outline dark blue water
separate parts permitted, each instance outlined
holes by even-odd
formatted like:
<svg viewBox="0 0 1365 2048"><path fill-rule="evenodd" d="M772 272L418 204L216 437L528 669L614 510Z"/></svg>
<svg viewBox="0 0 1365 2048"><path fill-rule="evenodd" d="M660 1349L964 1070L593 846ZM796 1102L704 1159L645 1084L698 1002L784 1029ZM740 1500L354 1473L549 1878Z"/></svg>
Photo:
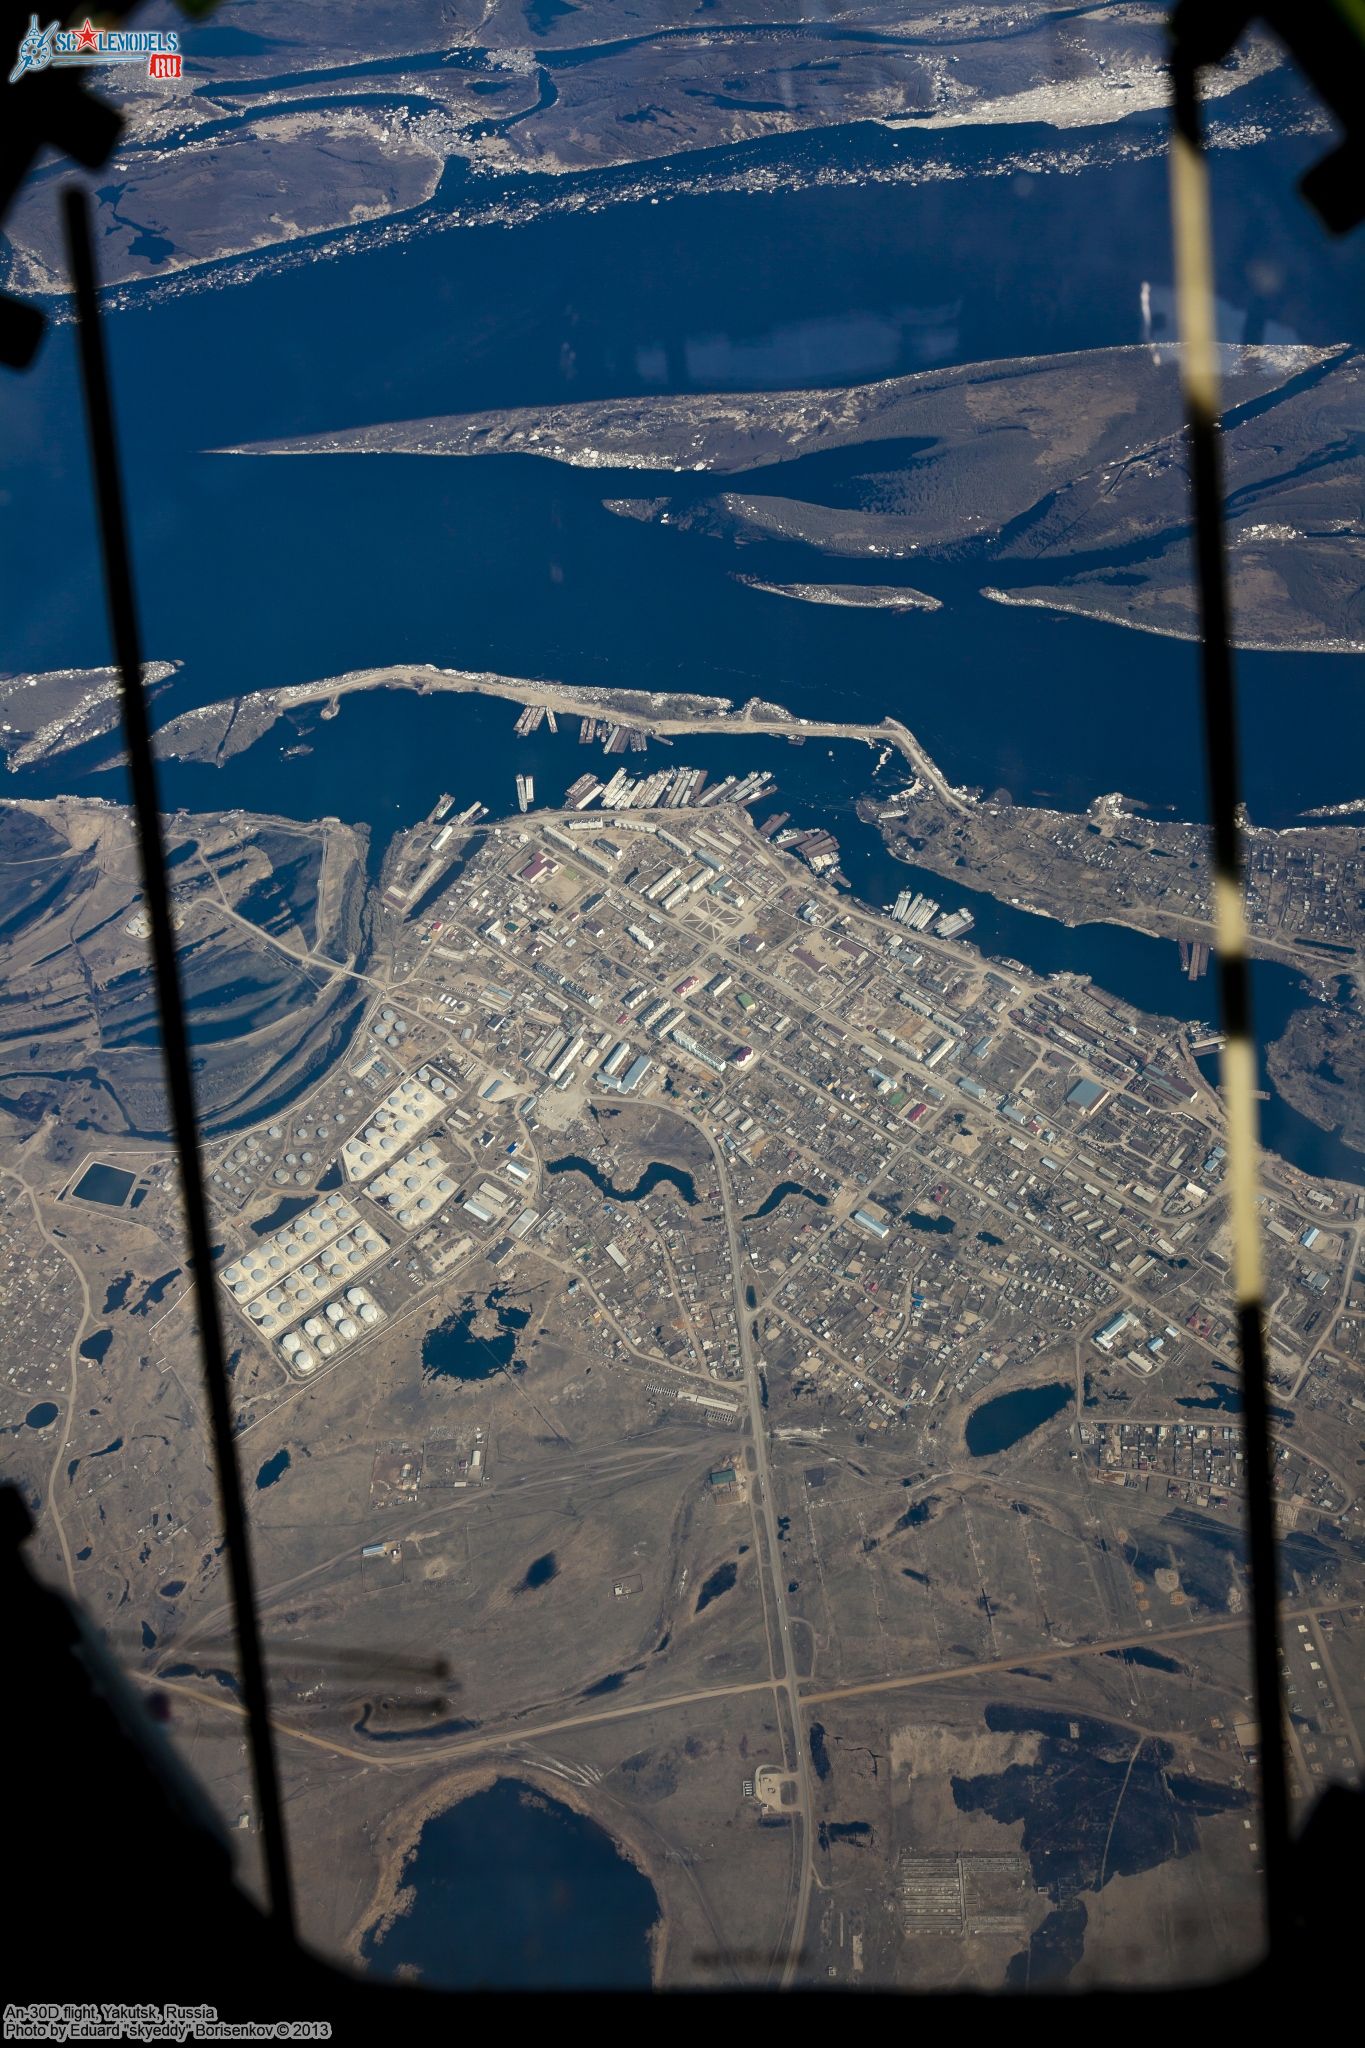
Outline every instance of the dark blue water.
<svg viewBox="0 0 1365 2048"><path fill-rule="evenodd" d="M373 1703L366 1703L359 1718L352 1726L352 1732L374 1742L381 1743L428 1740L470 1732L478 1728L479 1723L476 1719L450 1717L405 1728L376 1728L370 1725L373 1712Z"/></svg>
<svg viewBox="0 0 1365 2048"><path fill-rule="evenodd" d="M251 1226L254 1235L263 1236L282 1226L309 1206L315 1198L311 1193L303 1196L282 1198L274 1210Z"/></svg>
<svg viewBox="0 0 1365 2048"><path fill-rule="evenodd" d="M496 1311L499 1328L493 1336L477 1336L472 1328L477 1308L473 1296L466 1297L458 1310L424 1337L421 1355L424 1374L428 1379L448 1378L466 1381L486 1380L501 1371L523 1369L516 1357L516 1334L529 1320L526 1311L507 1306L502 1299L504 1290L494 1289L485 1302Z"/></svg>
<svg viewBox="0 0 1365 2048"><path fill-rule="evenodd" d="M255 1482L257 1490L263 1490L275 1484L291 1464L291 1454L287 1448L281 1450L265 1461L258 1471Z"/></svg>
<svg viewBox="0 0 1365 2048"><path fill-rule="evenodd" d="M57 1404L50 1402L41 1402L30 1408L26 1415L25 1420L28 1426L36 1430L41 1430L50 1426L57 1418L59 1411Z"/></svg>
<svg viewBox="0 0 1365 2048"><path fill-rule="evenodd" d="M950 1234L955 1228L954 1219L945 1215L929 1215L915 1211L907 1211L904 1220L914 1229L923 1233L943 1235Z"/></svg>
<svg viewBox="0 0 1365 2048"><path fill-rule="evenodd" d="M81 1198L112 1206L121 1206L135 1182L136 1174L106 1165L94 1164L88 1168L75 1188L74 1193Z"/></svg>
<svg viewBox="0 0 1365 2048"><path fill-rule="evenodd" d="M1074 1389L1060 1382L1049 1385L1015 1389L985 1402L969 1416L965 1431L968 1450L974 1456L990 1455L1012 1447L1064 1409L1074 1399Z"/></svg>
<svg viewBox="0 0 1365 2048"><path fill-rule="evenodd" d="M1073 807L1110 788L1189 817L1205 808L1192 647L1105 626L985 603L986 558L910 566L945 605L934 615L805 607L739 585L734 567L781 582L821 575L821 557L778 543L742 549L609 515L602 498L646 494L659 480L520 458L467 462L403 458L241 459L205 452L226 442L485 406L665 391L847 382L926 366L1136 341L1140 283L1170 277L1164 167L1157 157L1046 178L983 176L999 138L890 136L865 130L757 152L812 167L893 166L933 153L963 175L931 182L722 194L548 217L515 231L475 226L289 268L238 287L148 299L109 320L148 654L184 660L159 715L235 693L403 659L579 682L773 697L808 716L905 717L955 780ZM173 763L166 802L314 816L319 806L370 826L376 864L391 830L425 813L440 786L505 807L519 767L551 798L589 763L570 742L512 742L508 704L389 696L347 703L334 723L306 713L223 770ZM70 329L57 330L28 377L0 384L7 459L0 501L0 554L9 570L0 669L85 666L108 658ZM1302 137L1217 156L1219 293L1257 339L1269 322L1304 342L1348 339L1358 330L1362 253L1307 229L1292 182L1319 145ZM1347 662L1321 657L1240 656L1247 797L1258 822L1289 823L1303 807L1353 797L1365 717ZM1108 925L1068 929L927 877L932 892L973 909L982 950L1081 973L1148 1010L1212 1022L1213 990L1180 977L1175 948ZM871 764L862 747L685 741L696 765L738 767L766 755L800 821L831 824L858 894L879 904L922 878L891 860L850 812ZM1265 1141L1301 1165L1365 1181L1365 1161L1273 1098L1263 1109ZM89 773L89 751L15 779L15 794L118 793L121 778ZM1268 1041L1301 1000L1293 975L1261 964L1256 969L1257 1025ZM1053 131L1017 129L1010 146L1052 148ZM1140 120L1108 134L1114 148L1151 138ZM711 481L668 477L669 490L701 494ZM315 751L303 760L281 754L301 735ZM1314 717L1285 716L1311 690Z"/></svg>
<svg viewBox="0 0 1365 2048"><path fill-rule="evenodd" d="M226 442L484 406L658 391L842 381L951 362L1137 341L1139 284L1170 275L1164 165L1155 160L1044 180L968 176L932 184L721 195L544 219L516 231L476 227L301 267L228 290L160 299L110 322L148 649L186 662L162 709L359 666L408 658L583 682L765 694L818 714L837 696L850 717L900 711L957 779L1082 801L1122 780L1130 794L1196 811L1203 804L1191 648L1117 629L999 608L976 598L982 568L915 571L949 600L946 612L909 618L795 605L736 585L728 546L611 517L599 501L640 490L631 474L572 471L530 458L475 462L393 458L243 460L203 452ZM18 670L99 662L107 642L98 577L71 573L94 554L70 331L51 334L34 372L0 390L11 455L0 547L12 579L0 663ZM1245 311L1272 248L1282 276L1259 311L1306 340L1336 341L1351 330L1362 259L1340 245L1306 247L1292 178L1316 145L1297 140L1215 161L1240 198L1220 221L1220 289ZM1361 732L1347 662L1312 660L1313 720L1281 717L1306 671L1300 658L1248 655L1243 663L1249 801L1263 822L1346 795L1357 747L1323 748L1322 731ZM832 158L946 149L969 172L991 153L993 138L885 138L862 132L818 145ZM746 571L807 575L820 559L799 548L746 548ZM1053 144L1052 131L1016 130L1010 142ZM948 309L926 344L925 309ZM1123 233L1095 234L1096 218L1122 223ZM50 602L60 561L64 604Z"/></svg>
<svg viewBox="0 0 1365 2048"><path fill-rule="evenodd" d="M1261 1080L1269 1098L1259 1105L1261 1143L1307 1172L1329 1176L1358 1185L1365 1185L1365 1154L1344 1142L1335 1131L1324 1131L1285 1101L1263 1070ZM1266 975L1255 972L1269 963L1253 963L1253 986L1256 1003L1257 1036L1262 1048L1277 1034L1265 1020L1265 1012L1278 1006L1266 1000ZM1197 1060L1203 1074L1216 1085L1218 1077L1217 1055L1206 1055Z"/></svg>
<svg viewBox="0 0 1365 2048"><path fill-rule="evenodd" d="M129 1313L135 1315L147 1315L152 1307L159 1305L169 1287L179 1275L181 1268L176 1267L147 1284L138 1302L131 1306ZM213 1248L213 1256L217 1257L221 1252L222 1246Z"/></svg>
<svg viewBox="0 0 1365 2048"><path fill-rule="evenodd" d="M235 1673L223 1668L201 1668L186 1662L165 1668L162 1675L169 1679L193 1677L210 1679L223 1689L240 1696L241 1684ZM180 1582L172 1582L159 1589L162 1594L170 1596L184 1589Z"/></svg>
<svg viewBox="0 0 1365 2048"><path fill-rule="evenodd" d="M366 1935L361 1953L377 1976L414 1975L425 1985L455 1989L648 1988L651 1980L650 1932L659 1917L659 1901L650 1883L594 1822L517 1780L503 1779L426 1822L402 1876L414 1902L382 1935Z"/></svg>
<svg viewBox="0 0 1365 2048"><path fill-rule="evenodd" d="M757 1210L743 1219L747 1222L761 1220L778 1209L789 1198L800 1198L821 1207L826 1206L828 1199L825 1195L808 1189L801 1184L789 1180L781 1183L772 1190Z"/></svg>
<svg viewBox="0 0 1365 2048"><path fill-rule="evenodd" d="M1137 1645L1103 1652L1105 1656L1119 1660L1126 1664L1170 1674L1180 1672L1185 1668L1178 1661L1144 1645Z"/></svg>
<svg viewBox="0 0 1365 2048"><path fill-rule="evenodd" d="M734 1587L738 1574L738 1565L733 1561L727 1561L716 1568L705 1580L700 1588L694 1611L699 1615L711 1604Z"/></svg>
<svg viewBox="0 0 1365 2048"><path fill-rule="evenodd" d="M111 1282L107 1290L102 1313L110 1314L123 1306L133 1278L132 1272L128 1272Z"/></svg>
<svg viewBox="0 0 1365 2048"><path fill-rule="evenodd" d="M616 1202L635 1202L643 1200L660 1185L672 1186L690 1206L698 1201L693 1175L666 1162L650 1162L633 1188L621 1189L591 1161L579 1155L570 1155L544 1164L547 1175L571 1172L580 1173L589 1179L603 1195Z"/></svg>
<svg viewBox="0 0 1365 2048"><path fill-rule="evenodd" d="M876 721L889 711L904 717L953 780L1078 808L1107 788L1196 817L1205 806L1192 648L1095 622L994 605L976 596L981 573L946 564L915 571L946 602L942 612L910 614L793 604L734 582L735 554L717 541L607 514L602 497L640 495L650 481L629 472L565 470L531 457L452 462L408 456L257 459L201 456L184 471L189 501L221 524L221 553L213 571L222 607L186 613L173 560L163 623L146 627L148 646L187 654L186 670L163 700L163 713L235 693L244 674L263 688L407 659L594 685L704 691L740 700L757 693L813 718L833 715L830 677L839 676L838 716ZM1282 721L1282 706L1302 684L1303 656L1244 656L1248 800L1258 823L1289 823L1304 806L1352 796L1348 743L1365 737L1349 662L1315 657L1311 681L1320 721ZM30 621L35 644L14 646L6 665L41 667L75 660L73 642L102 655L95 620L57 645L49 617ZM744 549L745 573L793 581L828 573L817 556L786 543ZM414 815L396 732L370 764L392 802L367 806L396 824ZM1103 705L1146 697L1143 719L1125 724ZM21 777L26 794L54 785L51 769ZM1343 746L1325 758L1318 733L1339 732ZM1097 702L1094 680L1108 671L1113 692ZM192 580L203 607L204 568L196 561ZM175 780L170 793L180 803L194 786ZM54 779L70 787L70 763Z"/></svg>

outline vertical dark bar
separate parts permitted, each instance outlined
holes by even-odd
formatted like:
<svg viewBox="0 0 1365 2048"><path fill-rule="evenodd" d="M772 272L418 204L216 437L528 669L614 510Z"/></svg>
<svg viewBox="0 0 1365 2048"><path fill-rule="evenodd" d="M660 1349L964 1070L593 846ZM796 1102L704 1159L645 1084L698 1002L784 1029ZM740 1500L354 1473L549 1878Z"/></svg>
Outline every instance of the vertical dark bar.
<svg viewBox="0 0 1365 2048"><path fill-rule="evenodd" d="M1229 1202L1235 1231L1255 1233L1255 1060L1244 908L1238 726L1223 529L1223 481L1217 412L1211 265L1208 260L1207 187L1196 67L1177 41L1173 51L1173 208L1181 298L1182 372L1186 396L1195 568L1200 607L1202 704L1211 816L1211 844L1222 1021L1226 1044L1224 1083L1229 1132L1229 1180L1241 1176ZM1278 1565L1263 1307L1258 1246L1235 1246L1251 1571L1254 1680L1260 1736L1259 1755L1268 1944L1281 1957L1291 1908L1288 1800L1280 1658Z"/></svg>
<svg viewBox="0 0 1365 2048"><path fill-rule="evenodd" d="M206 1198L191 1075L188 1039L171 914L155 763L142 680L142 661L111 399L93 262L88 201L83 189L69 188L64 195L65 220L112 641L121 681L122 711L146 905L149 914L165 1064L190 1242L190 1272L196 1288L200 1339L233 1602L242 1687L273 1914L280 1933L293 1938L292 1898L242 1486L235 1448L222 1331L214 1288Z"/></svg>

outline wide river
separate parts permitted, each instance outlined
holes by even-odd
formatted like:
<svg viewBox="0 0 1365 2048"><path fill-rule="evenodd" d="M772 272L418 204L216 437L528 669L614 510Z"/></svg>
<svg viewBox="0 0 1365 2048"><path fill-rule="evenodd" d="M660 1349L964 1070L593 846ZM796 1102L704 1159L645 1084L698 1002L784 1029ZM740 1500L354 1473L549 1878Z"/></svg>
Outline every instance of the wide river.
<svg viewBox="0 0 1365 2048"><path fill-rule="evenodd" d="M904 717L952 778L1071 808L1116 787L1166 814L1203 815L1194 649L1181 643L980 599L988 560L913 565L912 580L945 601L937 614L818 608L754 592L733 573L805 581L887 575L885 565L832 565L797 545L733 546L608 514L601 500L659 488L637 473L572 470L529 458L462 461L396 457L246 459L209 453L224 443L484 407L650 392L842 384L929 366L1138 341L1143 282L1159 304L1170 275L1164 167L1140 118L1100 138L1065 137L1074 171L1000 171L1001 137L858 134L788 148L801 176L777 191L644 198L548 215L524 225L446 228L472 187L452 173L416 236L379 232L340 261L292 261L241 285L142 297L109 321L147 655L185 664L158 711L400 659L590 684L767 696L807 716ZM167 803L342 816L371 826L376 849L446 790L508 809L514 768L532 768L544 801L589 763L568 736L513 742L511 707L478 699L350 700L336 722L305 721L312 755L283 759L284 728L222 770L170 764ZM18 672L102 663L108 650L70 328L55 329L29 375L0 383L0 557L6 568L0 668ZM1321 144L1296 137L1215 155L1222 316L1228 334L1319 343L1359 338L1361 252L1327 244L1305 221L1292 182ZM1307 807L1358 797L1365 721L1350 659L1246 654L1240 660L1248 802L1259 823L1289 824ZM934 893L973 904L981 944L1041 968L1074 967L1152 1009L1212 1019L1214 989L1180 980L1174 948L1105 926L1074 932L938 884ZM858 894L883 904L908 877L851 815L873 767L863 747L681 740L671 756L715 768L768 759L788 810L838 831ZM1362 1163L1276 1101L1267 1105L1267 1138L1299 1163L1362 1177ZM120 793L121 781L75 758L14 777L6 794ZM1258 971L1261 1035L1274 1036L1301 995L1283 970ZM1019 127L1007 135L1013 160L1057 158L1056 133ZM824 184L856 155L887 181ZM638 182L609 173L593 189L607 199ZM1274 85L1255 89L1246 106L1272 114ZM941 175L895 179L916 157Z"/></svg>

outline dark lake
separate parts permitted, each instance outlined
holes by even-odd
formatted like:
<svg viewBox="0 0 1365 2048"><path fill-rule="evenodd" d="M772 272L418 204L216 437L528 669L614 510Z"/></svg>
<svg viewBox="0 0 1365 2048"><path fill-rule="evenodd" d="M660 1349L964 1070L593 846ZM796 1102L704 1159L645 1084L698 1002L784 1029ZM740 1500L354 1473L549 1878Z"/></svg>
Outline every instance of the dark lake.
<svg viewBox="0 0 1365 2048"><path fill-rule="evenodd" d="M620 1202L636 1202L644 1199L660 1185L673 1186L688 1204L695 1204L698 1198L692 1174L665 1162L650 1162L633 1188L625 1189L617 1187L593 1162L579 1155L571 1155L545 1164L546 1174L553 1175L566 1172L582 1173L609 1199Z"/></svg>
<svg viewBox="0 0 1365 2048"><path fill-rule="evenodd" d="M235 1695L240 1695L241 1687L239 1679L232 1671L219 1667L206 1668L187 1663L179 1663L165 1668L163 1675L169 1679L189 1677L208 1679ZM169 1597L183 1588L177 1582L161 1587L160 1591Z"/></svg>
<svg viewBox="0 0 1365 2048"><path fill-rule="evenodd" d="M757 1210L745 1217L744 1221L758 1221L776 1211L787 1199L797 1197L821 1207L826 1206L828 1198L823 1194L813 1191L794 1181L789 1180L781 1183L772 1190Z"/></svg>
<svg viewBox="0 0 1365 2048"><path fill-rule="evenodd" d="M650 1931L659 1917L659 1901L649 1881L596 1823L518 1780L503 1779L426 1822L403 1875L414 1904L380 1936L366 1935L361 1952L375 1975L415 1974L423 1984L453 1989L648 1989L651 1979Z"/></svg>
<svg viewBox="0 0 1365 2048"><path fill-rule="evenodd" d="M972 1456L990 1455L1011 1447L1032 1433L1067 1406L1074 1397L1074 1388L1059 1382L1047 1385L1015 1389L987 1401L973 1411L966 1424L966 1443Z"/></svg>
<svg viewBox="0 0 1365 2048"><path fill-rule="evenodd" d="M263 1463L257 1474L255 1483L257 1490L263 1490L275 1484L291 1464L291 1454L285 1447Z"/></svg>
<svg viewBox="0 0 1365 2048"><path fill-rule="evenodd" d="M1176 1406L1186 1409L1220 1411L1235 1415L1242 1414L1243 1402L1240 1386L1225 1380L1210 1379L1202 1383L1210 1389L1206 1396L1190 1395L1177 1398Z"/></svg>
<svg viewBox="0 0 1365 2048"><path fill-rule="evenodd" d="M904 1220L913 1228L919 1232L942 1235L950 1234L955 1228L954 1220L946 1215L931 1215L911 1210L907 1212Z"/></svg>
<svg viewBox="0 0 1365 2048"><path fill-rule="evenodd" d="M480 1725L476 1719L453 1717L419 1723L405 1728L377 1728L371 1725L374 1704L367 1702L352 1728L353 1733L373 1742L382 1743L428 1740L470 1732Z"/></svg>
<svg viewBox="0 0 1365 2048"><path fill-rule="evenodd" d="M129 1312L134 1315L147 1315L151 1307L159 1305L169 1287L179 1275L181 1268L176 1267L147 1284L138 1302L132 1305ZM215 1252L215 1256L223 1249L220 1245Z"/></svg>
<svg viewBox="0 0 1365 2048"><path fill-rule="evenodd" d="M727 1560L710 1573L701 1586L695 1606L695 1611L698 1615L713 1602L734 1587L738 1574L738 1564Z"/></svg>
<svg viewBox="0 0 1365 2048"><path fill-rule="evenodd" d="M264 1236L281 1227L311 1205L315 1198L312 1193L299 1196L283 1198L268 1215L250 1225L254 1235Z"/></svg>
<svg viewBox="0 0 1365 2048"><path fill-rule="evenodd" d="M547 1584L557 1576L559 1566L554 1552L547 1552L536 1558L528 1567L517 1589L519 1591L534 1591Z"/></svg>
<svg viewBox="0 0 1365 2048"><path fill-rule="evenodd" d="M505 1290L494 1289L484 1303L495 1311L499 1328L492 1336L479 1336L472 1331L477 1309L473 1296L467 1296L457 1311L424 1336L421 1355L424 1373L427 1378L450 1378L467 1381L486 1380L501 1370L521 1370L515 1356L517 1333L529 1319L526 1311L509 1306L503 1299Z"/></svg>
<svg viewBox="0 0 1365 2048"><path fill-rule="evenodd" d="M112 1206L122 1206L137 1178L134 1173L107 1165L95 1163L88 1168L73 1191L77 1197Z"/></svg>
<svg viewBox="0 0 1365 2048"><path fill-rule="evenodd" d="M1176 1660L1145 1645L1135 1645L1104 1652L1105 1656L1116 1659L1126 1664L1169 1674L1180 1673L1185 1667Z"/></svg>
<svg viewBox="0 0 1365 2048"><path fill-rule="evenodd" d="M110 1283L107 1289L102 1313L109 1314L122 1307L133 1279L132 1272L126 1272Z"/></svg>

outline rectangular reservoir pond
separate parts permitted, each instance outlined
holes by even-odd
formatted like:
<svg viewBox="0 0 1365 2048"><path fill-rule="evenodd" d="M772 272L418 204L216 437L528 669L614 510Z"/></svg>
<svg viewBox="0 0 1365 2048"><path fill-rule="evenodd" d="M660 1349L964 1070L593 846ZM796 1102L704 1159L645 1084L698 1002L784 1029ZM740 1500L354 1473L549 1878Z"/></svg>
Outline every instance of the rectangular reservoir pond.
<svg viewBox="0 0 1365 2048"><path fill-rule="evenodd" d="M137 1178L135 1173L96 1161L88 1167L73 1190L75 1197L110 1206L123 1206Z"/></svg>

